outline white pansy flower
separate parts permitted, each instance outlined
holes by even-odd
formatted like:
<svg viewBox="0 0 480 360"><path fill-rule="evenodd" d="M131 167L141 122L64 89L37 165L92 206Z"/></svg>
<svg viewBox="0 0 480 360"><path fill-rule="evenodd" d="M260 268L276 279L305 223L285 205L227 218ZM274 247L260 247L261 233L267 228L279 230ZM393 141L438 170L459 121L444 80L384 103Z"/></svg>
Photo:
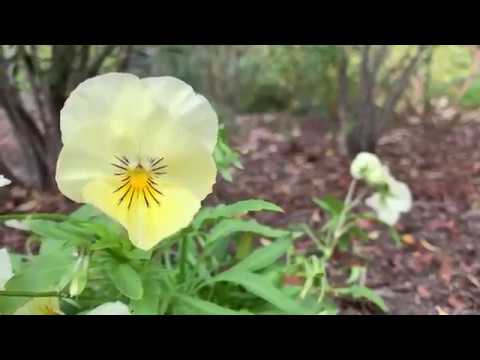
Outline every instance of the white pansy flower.
<svg viewBox="0 0 480 360"><path fill-rule="evenodd" d="M408 186L404 183L396 180L392 177L387 179L388 189L386 192L378 192L374 194L365 201L367 205L375 210L379 219L385 223L392 226L399 220L401 214L409 211L412 206L412 196Z"/></svg>

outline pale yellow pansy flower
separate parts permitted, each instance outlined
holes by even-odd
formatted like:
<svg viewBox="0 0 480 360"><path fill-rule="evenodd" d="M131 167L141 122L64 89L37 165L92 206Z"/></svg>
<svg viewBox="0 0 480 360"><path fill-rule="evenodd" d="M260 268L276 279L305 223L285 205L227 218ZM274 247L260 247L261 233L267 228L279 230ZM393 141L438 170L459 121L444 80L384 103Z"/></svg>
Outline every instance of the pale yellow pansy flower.
<svg viewBox="0 0 480 360"><path fill-rule="evenodd" d="M10 184L11 184L11 180L10 180L6 178L2 175L0 173L0 187L6 186Z"/></svg>
<svg viewBox="0 0 480 360"><path fill-rule="evenodd" d="M14 315L65 315L60 308L58 298L48 297L50 298L36 298L28 302L14 313ZM127 305L117 301L118 302L111 302L100 305L92 310L86 312L82 315L131 315Z"/></svg>
<svg viewBox="0 0 480 360"><path fill-rule="evenodd" d="M139 78L130 74L110 73L87 80L79 85L70 95L61 112L61 127L63 147L58 160L56 178L59 189L69 198L77 202L92 204L122 224L127 230L133 245L148 251L160 241L188 225L200 207L201 201L211 192L216 176L216 166L212 155L217 141L218 123L217 115L210 104L203 96L196 94L189 85L173 77Z"/></svg>

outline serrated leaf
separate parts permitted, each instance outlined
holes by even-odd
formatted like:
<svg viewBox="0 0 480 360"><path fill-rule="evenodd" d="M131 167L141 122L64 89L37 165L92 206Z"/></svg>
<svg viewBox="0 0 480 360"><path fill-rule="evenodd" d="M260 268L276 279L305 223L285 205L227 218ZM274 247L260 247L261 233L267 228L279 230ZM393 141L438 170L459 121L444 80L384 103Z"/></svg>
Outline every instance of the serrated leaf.
<svg viewBox="0 0 480 360"><path fill-rule="evenodd" d="M204 208L199 212L191 224L196 228L199 228L205 220L211 220L221 218L230 218L248 213L252 211L262 211L283 212L283 210L278 206L268 201L256 199L246 200L227 205L223 204L216 206L217 207Z"/></svg>
<svg viewBox="0 0 480 360"><path fill-rule="evenodd" d="M121 264L114 264L110 267L108 267L108 274L115 286L121 293L129 298L134 300L138 300L142 298L143 294L143 290L142 281L140 277L136 271L128 264L123 263Z"/></svg>
<svg viewBox="0 0 480 360"><path fill-rule="evenodd" d="M234 283L242 286L248 291L252 293L280 309L288 314L312 314L310 310L306 309L289 297L283 292L272 285L270 280L260 275L248 272L236 271L227 271L216 276L212 281L224 281Z"/></svg>
<svg viewBox="0 0 480 360"><path fill-rule="evenodd" d="M237 271L243 271L254 272L265 268L273 264L283 255L284 255L292 243L290 239L282 239L276 241L269 245L265 247L260 248L256 250L246 258L238 263L229 270L230 272Z"/></svg>

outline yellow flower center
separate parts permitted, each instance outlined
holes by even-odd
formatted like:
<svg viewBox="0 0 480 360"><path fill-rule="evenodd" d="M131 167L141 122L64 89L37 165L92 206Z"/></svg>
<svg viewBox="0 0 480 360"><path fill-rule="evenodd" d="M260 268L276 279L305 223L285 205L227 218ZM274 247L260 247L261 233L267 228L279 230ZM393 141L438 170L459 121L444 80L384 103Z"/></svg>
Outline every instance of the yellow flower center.
<svg viewBox="0 0 480 360"><path fill-rule="evenodd" d="M158 183L154 181L158 176L166 174L165 170L168 165L162 165L163 158L151 158L145 167L140 161L135 167L131 164L128 158L115 156L118 163L112 163L116 171L114 175L121 177L120 186L112 192L119 194L118 205L126 204L129 210L134 201L139 201L145 204L148 209L152 203L160 206L159 196L164 195L158 188Z"/></svg>

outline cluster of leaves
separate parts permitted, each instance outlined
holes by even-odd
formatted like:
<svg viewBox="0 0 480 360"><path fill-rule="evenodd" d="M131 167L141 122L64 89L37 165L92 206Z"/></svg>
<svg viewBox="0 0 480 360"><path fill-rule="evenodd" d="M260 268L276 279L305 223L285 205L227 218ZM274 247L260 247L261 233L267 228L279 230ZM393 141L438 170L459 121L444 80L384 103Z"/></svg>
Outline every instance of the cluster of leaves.
<svg viewBox="0 0 480 360"><path fill-rule="evenodd" d="M366 268L354 266L345 286L333 287L329 282L327 266L336 248L347 249L353 237L366 237L365 232L354 225L357 219L369 215L354 215L342 202L330 197L315 201L330 215L330 220L317 232L305 226L301 229L277 229L259 223L248 217L248 213L259 211L282 211L277 205L261 200L247 200L228 205L203 208L194 219L190 226L164 241L154 250L146 252L132 246L123 228L89 205L85 205L61 221L55 221L31 218L24 221L31 231L28 247L40 246L37 255L10 254L16 275L5 284L5 290L11 294L36 293L58 296L61 300L62 311L68 314L76 314L106 302L119 301L128 304L133 314L214 314L218 315L253 314L337 314L336 297L349 297L370 301L386 312L386 306L379 296L362 284ZM0 296L0 313L12 314L30 299L25 296ZM304 234L310 235L317 250L308 256L294 247L294 240ZM292 277L300 280L295 283L287 281ZM255 246L259 238L262 246Z"/></svg>
<svg viewBox="0 0 480 360"><path fill-rule="evenodd" d="M30 246L38 242L40 246L38 254L34 255L11 254L15 275L5 284L5 290L15 295L22 292L55 293L62 299L62 311L73 314L109 301L121 301L129 305L134 314L305 314L312 313L312 309L295 300L291 293L282 288L278 277L282 272L282 266L278 267L278 260L291 248L293 239L299 234L288 230L277 229L241 217L251 211L282 211L276 205L260 200L249 200L232 204L202 209L188 228L165 240L154 250L147 252L134 248L121 227L89 205L85 205L60 222L33 218L25 222L31 230ZM23 296L0 296L0 313L12 314L30 299ZM269 245L254 250L253 241L257 236L270 241Z"/></svg>
<svg viewBox="0 0 480 360"><path fill-rule="evenodd" d="M344 297L368 301L376 305L381 311L386 312L388 309L383 299L372 290L365 286L367 267L363 265L352 265L347 269L350 275L345 279L344 284L333 286L329 281L327 266L336 251L353 252L352 246L355 240L369 241L369 237L367 232L358 225L359 220L369 220L376 219L369 212L354 212L355 203L343 202L330 195L320 199L316 198L314 202L328 215L328 220L319 230L314 230L305 224L301 226L312 241L313 255L296 257L297 266L304 268L305 287L303 291L317 291L318 302L329 301L325 297L329 295L331 299L339 297ZM392 236L396 242L399 236L392 227ZM329 308L336 310L333 305Z"/></svg>

